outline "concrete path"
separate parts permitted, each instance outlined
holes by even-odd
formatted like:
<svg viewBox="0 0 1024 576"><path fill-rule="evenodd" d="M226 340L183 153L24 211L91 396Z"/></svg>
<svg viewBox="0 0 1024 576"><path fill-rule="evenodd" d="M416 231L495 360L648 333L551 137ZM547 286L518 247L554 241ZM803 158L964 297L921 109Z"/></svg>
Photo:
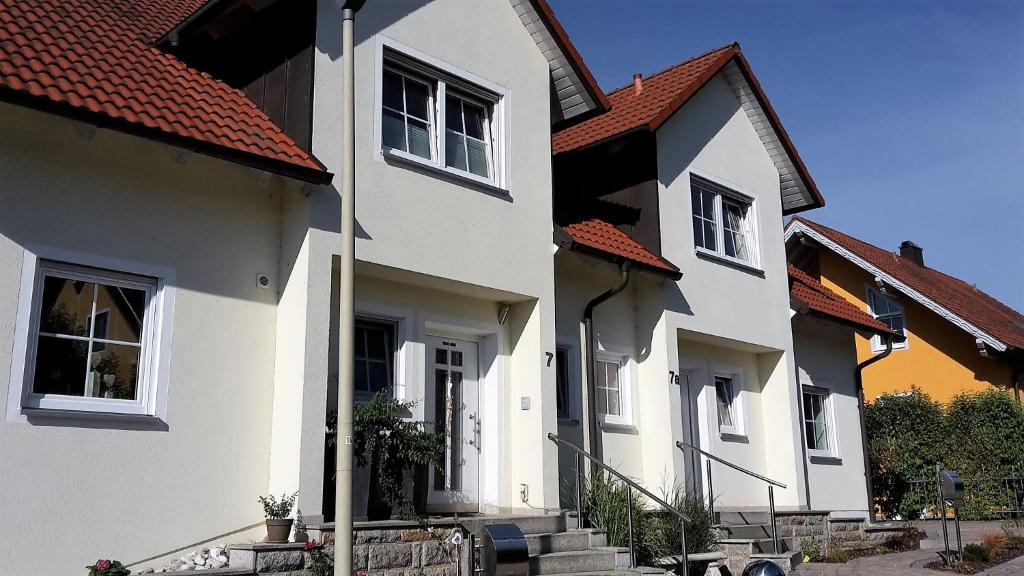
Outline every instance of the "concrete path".
<svg viewBox="0 0 1024 576"><path fill-rule="evenodd" d="M915 523L917 527L925 531L928 536L921 542L921 550L855 559L843 564L808 563L800 565L792 574L799 576L932 576L942 575L949 576L949 572L942 572L916 567L937 558L936 551L943 548L942 531L941 523L928 521ZM961 522L961 533L964 544L972 542L980 542L983 534L994 531L1001 531L1000 522ZM984 571L982 576L1024 576L1024 557ZM950 536L951 546L955 546L955 534L950 522Z"/></svg>

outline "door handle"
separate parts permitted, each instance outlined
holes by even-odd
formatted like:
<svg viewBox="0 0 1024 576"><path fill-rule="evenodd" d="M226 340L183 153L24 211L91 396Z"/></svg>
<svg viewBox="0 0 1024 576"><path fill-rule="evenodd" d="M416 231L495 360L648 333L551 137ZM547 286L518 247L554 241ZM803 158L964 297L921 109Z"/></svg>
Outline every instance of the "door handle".
<svg viewBox="0 0 1024 576"><path fill-rule="evenodd" d="M472 446L476 447L478 451L481 450L480 440L481 432L481 420L477 413L474 412L469 415L469 419L473 422L473 427L472 429L473 437L468 443Z"/></svg>

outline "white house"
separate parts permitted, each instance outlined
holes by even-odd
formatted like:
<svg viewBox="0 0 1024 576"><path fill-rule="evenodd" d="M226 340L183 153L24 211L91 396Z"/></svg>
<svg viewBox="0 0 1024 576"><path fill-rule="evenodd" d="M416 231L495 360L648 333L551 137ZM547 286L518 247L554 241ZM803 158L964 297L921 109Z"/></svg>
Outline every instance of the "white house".
<svg viewBox="0 0 1024 576"><path fill-rule="evenodd" d="M705 458L675 446L681 441L787 485L774 495L779 509L800 510L809 506L781 217L824 203L737 45L723 47L605 95L594 80L544 0L369 1L358 15L356 46L356 400L381 390L417 404L409 417L434 422L450 437L442 482L432 476L416 487L429 514L518 514L559 509L572 476L572 459L546 437L552 431L653 489L672 479L706 494ZM0 397L7 398L0 430L0 487L9 521L0 560L14 572L70 573L103 554L138 563L207 542L252 537L262 524L258 495L296 491L306 519L331 518L333 489L324 432L328 414L337 407L338 195L331 176L340 170L341 16L335 1L152 0L123 4L0 1L0 173ZM722 510L764 509L768 504L761 481L712 465L715 503ZM365 503L366 478L358 479L357 508ZM596 354L588 353L587 324L592 327Z"/></svg>

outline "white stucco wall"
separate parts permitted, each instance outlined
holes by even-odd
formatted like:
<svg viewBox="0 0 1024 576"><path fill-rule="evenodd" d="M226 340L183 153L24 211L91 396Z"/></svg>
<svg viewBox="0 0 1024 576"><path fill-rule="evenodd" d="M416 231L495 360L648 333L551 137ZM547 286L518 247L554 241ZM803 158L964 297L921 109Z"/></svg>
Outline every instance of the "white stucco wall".
<svg viewBox="0 0 1024 576"><path fill-rule="evenodd" d="M855 335L851 330L820 319L810 318L799 314L793 317L793 328L798 377L801 385L808 385L829 390L832 413L831 423L837 448L833 459L808 458L807 469L811 508L817 510L830 510L848 517L854 514L867 514L868 509L861 429L854 375L856 363Z"/></svg>
<svg viewBox="0 0 1024 576"><path fill-rule="evenodd" d="M228 533L263 520L257 497L267 491L273 386L281 198L285 193L277 177L262 178L253 170L203 156L185 154L183 163L176 161L168 146L100 129L91 140L83 139L70 121L2 103L0 107L0 172L5 176L0 191L0 398L7 399L25 245L34 244L173 269L176 283L166 420L151 426L122 421L69 419L0 421L0 493L5 495L4 513L13 529L5 531L0 557L4 572L74 574L99 557L114 557L129 563ZM256 277L263 272L272 279L269 289L258 289Z"/></svg>
<svg viewBox="0 0 1024 576"><path fill-rule="evenodd" d="M721 74L713 79L657 131L659 202L663 255L683 270L683 279L666 289L664 303L669 329L685 338L687 333L700 334L736 342L736 350L755 349L761 389L761 411L774 422L759 429L745 448L749 461L764 463L758 472L787 484L789 489L775 495L780 508L805 506L803 474L799 448L798 401L794 377L788 303L788 290L778 173L749 119ZM758 243L760 273L747 271L695 254L690 207L691 171L753 197ZM668 450L645 457L645 467L652 471L665 468L671 461L678 470L682 459ZM678 357L669 354L665 371L679 372ZM694 357L686 345L680 345L678 356ZM772 446L770 458L761 452L764 446Z"/></svg>
<svg viewBox="0 0 1024 576"><path fill-rule="evenodd" d="M499 302L514 302L506 328L511 332L501 356L507 367L502 402L504 432L498 455L506 474L497 507L524 508L519 496L520 484L528 484L531 506L557 505L556 447L537 430L555 430L554 365L548 365L545 352L554 353L554 312L551 205L549 65L509 4L501 1L436 0L428 3L408 1L372 2L359 12L356 22L357 261L386 271L389 280L403 286L410 298L418 298L422 287L443 291L471 317L473 304L459 299L466 294L488 302L492 321L496 318ZM507 113L506 191L498 193L455 178L383 159L374 142L375 85L380 76L376 55L382 37L503 88ZM340 173L341 155L340 121L342 84L340 11L336 2L321 0L318 4L317 44L315 63L313 153L335 173ZM336 252L337 188L327 187L316 190L310 198L309 220L319 241L311 243L311 262L322 262ZM303 477L316 477L319 456L303 446ZM319 394L319 383L307 380L303 396ZM315 418L306 418L302 427L315 431ZM312 315L326 317L330 313L325 304ZM329 337L325 326L315 327L324 342ZM530 398L530 410L520 409L522 398ZM317 400L302 403L312 411ZM306 363L317 362L308 353Z"/></svg>

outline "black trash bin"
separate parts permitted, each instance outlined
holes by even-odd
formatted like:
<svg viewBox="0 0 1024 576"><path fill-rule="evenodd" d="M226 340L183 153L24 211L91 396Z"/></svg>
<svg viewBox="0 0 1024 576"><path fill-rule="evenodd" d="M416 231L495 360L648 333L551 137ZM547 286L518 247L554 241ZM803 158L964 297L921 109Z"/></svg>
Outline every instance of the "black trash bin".
<svg viewBox="0 0 1024 576"><path fill-rule="evenodd" d="M482 565L487 576L529 576L529 554L527 540L519 527L513 524L492 524L483 526L486 536L483 543Z"/></svg>

